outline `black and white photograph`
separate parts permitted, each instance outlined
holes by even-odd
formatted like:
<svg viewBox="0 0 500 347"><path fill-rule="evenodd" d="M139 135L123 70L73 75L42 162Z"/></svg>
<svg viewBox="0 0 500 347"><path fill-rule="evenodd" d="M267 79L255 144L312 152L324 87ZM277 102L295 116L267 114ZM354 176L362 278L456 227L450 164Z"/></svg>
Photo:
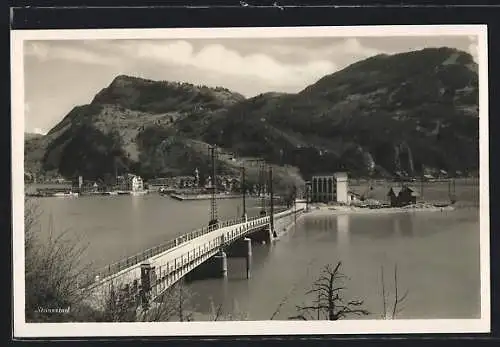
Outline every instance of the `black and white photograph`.
<svg viewBox="0 0 500 347"><path fill-rule="evenodd" d="M14 333L20 336L149 336L485 332L490 330L489 247L488 100L486 25L433 26L412 26L98 30L25 30L12 32L12 102Z"/></svg>

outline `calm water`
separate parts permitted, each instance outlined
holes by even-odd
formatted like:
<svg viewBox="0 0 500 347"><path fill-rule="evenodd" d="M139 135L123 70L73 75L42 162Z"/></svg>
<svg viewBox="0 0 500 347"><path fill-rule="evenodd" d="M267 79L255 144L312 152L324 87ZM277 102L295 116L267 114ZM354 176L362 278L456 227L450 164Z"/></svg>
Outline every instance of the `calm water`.
<svg viewBox="0 0 500 347"><path fill-rule="evenodd" d="M245 312L244 318L254 320L269 319L282 301L286 301L275 319L285 319L296 313L294 306L309 302L306 292L324 265L343 261L342 272L348 276L346 297L356 299L364 299L366 308L375 314L367 318L378 318L382 311L381 279L380 273L383 266L389 302L393 300L394 266L398 267L399 292L410 291L399 318L477 318L480 311L479 222L477 209L467 208L451 212L426 212L385 215L361 215L318 217L305 215L291 231L270 245L253 245L252 279L245 279L245 259L230 258L228 262L228 278L198 281L187 284L193 295L192 302L197 312L195 319L204 319L210 314L212 305L223 304L224 312L234 314ZM70 233L89 243L87 257L98 267L113 262L206 224L209 218L209 201L179 202L155 194L139 197L48 198L38 200L44 212L42 221L46 224L51 213L57 231L70 228ZM241 212L241 202L237 200L219 201L219 214L222 219L234 217ZM249 203L251 215L258 212L255 201Z"/></svg>
<svg viewBox="0 0 500 347"><path fill-rule="evenodd" d="M375 315L367 318L375 319L384 311L381 290L381 267L384 267L385 286L389 302L393 301L394 265L398 266L398 289L400 293L408 290L409 294L399 318L475 318L480 316L480 284L478 212L471 209L461 211L382 215L360 215L320 217L304 216L293 230L271 246L255 245L252 278L246 281L244 260L229 259L228 280L208 280L192 283L191 288L197 295L194 300L199 312L209 313L211 300L217 305L222 303L228 312L248 312L248 319L269 319L283 300L288 298L275 319L285 319L296 313L295 306L310 302L311 298L304 295L319 274L321 267L343 261L343 273L351 278L346 283L346 298L365 299L365 307Z"/></svg>
<svg viewBox="0 0 500 347"><path fill-rule="evenodd" d="M170 240L180 235L207 225L210 218L210 204L208 200L182 202L155 194L149 194L144 196L106 196L71 198L45 198L37 199L42 213L42 222L44 226L48 226L51 218L56 233L66 232L71 236L79 239L84 245L88 245L86 255L87 261L92 263L95 268L102 267ZM228 199L218 201L218 215L221 220L231 219L241 215L242 211L242 202L238 199ZM247 203L247 212L250 216L259 214L259 201L250 199ZM48 228L43 228L45 234Z"/></svg>

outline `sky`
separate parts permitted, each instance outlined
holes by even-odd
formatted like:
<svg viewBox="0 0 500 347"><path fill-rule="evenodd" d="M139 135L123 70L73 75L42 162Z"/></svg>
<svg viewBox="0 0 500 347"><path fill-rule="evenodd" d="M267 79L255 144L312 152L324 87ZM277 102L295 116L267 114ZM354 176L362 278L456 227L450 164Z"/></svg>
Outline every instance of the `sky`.
<svg viewBox="0 0 500 347"><path fill-rule="evenodd" d="M90 103L96 93L110 84L117 75L123 74L155 80L164 80L186 82L211 86L222 86L248 97L271 91L293 93L298 92L328 74L333 73L355 62L381 53L390 54L422 49L428 47L452 47L468 52L477 60L477 38L469 36L412 36L408 37L342 37L201 39L98 40L44 40L24 42L25 100L25 131L44 134L54 126L75 106Z"/></svg>

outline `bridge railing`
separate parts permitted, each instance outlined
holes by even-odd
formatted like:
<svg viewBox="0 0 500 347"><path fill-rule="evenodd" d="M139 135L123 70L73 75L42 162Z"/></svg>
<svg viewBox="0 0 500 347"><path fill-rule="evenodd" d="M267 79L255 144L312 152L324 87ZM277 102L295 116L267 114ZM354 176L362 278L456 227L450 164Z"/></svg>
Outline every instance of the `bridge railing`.
<svg viewBox="0 0 500 347"><path fill-rule="evenodd" d="M269 216L255 216L257 217L248 218L247 223L239 228L230 229L218 237L211 239L196 247L177 256L162 266L158 266L159 276L157 274L156 278L163 278L174 275L177 279L183 277L176 272L183 269L184 269L194 262L198 262L212 252L224 245L239 238L244 235L250 230L269 222ZM152 286L159 286L160 291L166 287L161 288L162 284L158 281ZM161 271L165 269L166 267L166 273ZM170 282L171 285L174 282Z"/></svg>
<svg viewBox="0 0 500 347"><path fill-rule="evenodd" d="M257 216L247 218L245 223L245 218L239 218L226 221L219 223L218 227L204 227L180 236L164 244L152 248L133 256L111 265L98 273L101 279L108 277L122 270L133 266L145 260L155 256L195 238L211 232L231 225L242 224L239 228L230 229L222 234L218 237L208 240L201 246L196 247L194 250L189 251L182 255L178 256L169 263L174 266L170 271L175 271L181 268L187 262L195 261L197 257L202 256L202 257L221 245L232 241L239 238L250 230L260 226L270 221L270 216ZM274 218L282 218L297 212L299 213L303 208L295 210L287 210L276 213ZM95 277L88 279L86 286L90 286L95 281ZM167 272L170 268L167 263Z"/></svg>
<svg viewBox="0 0 500 347"><path fill-rule="evenodd" d="M169 284L175 283L175 280L183 276L177 272L182 271L189 272L191 269L186 269L191 264L202 261L215 250L240 238L253 229L260 226L264 223L269 222L269 216L261 217L262 216L258 216L247 219L249 222L239 228L230 229L222 234L218 237L208 240L202 244L190 250L183 253L172 259L167 263L159 266L157 270L159 273L159 277L164 279L170 276L175 276L174 281L170 281ZM290 211L283 211L279 214L275 215L275 217L281 218L301 212L305 209L300 207L299 209ZM153 284L159 288L155 289L157 294L168 287L168 285L162 284L161 280ZM166 272L161 272L166 268Z"/></svg>
<svg viewBox="0 0 500 347"><path fill-rule="evenodd" d="M147 249L146 250L126 258L95 271L92 276L88 278L86 282L91 283L94 281L97 276L101 279L112 275L118 272L128 268L166 251L174 248L184 243L211 232L220 228L226 227L243 223L245 222L245 218L238 218L219 222L218 225L209 226L198 229L179 236L163 244ZM263 217L260 216L256 216L252 217L248 217L246 221L251 222Z"/></svg>

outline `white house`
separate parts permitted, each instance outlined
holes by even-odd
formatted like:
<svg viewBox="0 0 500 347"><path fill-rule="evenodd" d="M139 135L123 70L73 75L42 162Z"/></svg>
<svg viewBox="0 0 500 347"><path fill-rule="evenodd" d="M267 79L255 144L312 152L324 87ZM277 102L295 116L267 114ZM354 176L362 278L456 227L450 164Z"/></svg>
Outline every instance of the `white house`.
<svg viewBox="0 0 500 347"><path fill-rule="evenodd" d="M347 173L343 172L336 172L338 173L334 173L334 175L336 183L336 201L342 203L348 204L350 201L348 194L348 177Z"/></svg>
<svg viewBox="0 0 500 347"><path fill-rule="evenodd" d="M128 174L126 178L126 180L127 190L134 191L142 191L144 190L144 186L142 178L138 176L132 174Z"/></svg>

